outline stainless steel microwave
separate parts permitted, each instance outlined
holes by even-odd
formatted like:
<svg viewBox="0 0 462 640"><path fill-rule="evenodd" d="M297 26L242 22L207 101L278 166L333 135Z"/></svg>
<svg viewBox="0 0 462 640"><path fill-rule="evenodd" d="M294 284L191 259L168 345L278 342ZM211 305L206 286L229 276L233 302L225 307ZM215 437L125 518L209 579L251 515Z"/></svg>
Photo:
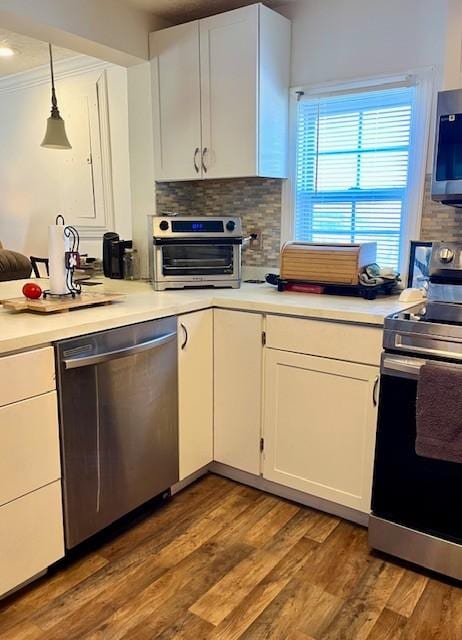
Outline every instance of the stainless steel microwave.
<svg viewBox="0 0 462 640"><path fill-rule="evenodd" d="M462 89L438 92L435 140L432 183L432 200L456 207L462 207Z"/></svg>

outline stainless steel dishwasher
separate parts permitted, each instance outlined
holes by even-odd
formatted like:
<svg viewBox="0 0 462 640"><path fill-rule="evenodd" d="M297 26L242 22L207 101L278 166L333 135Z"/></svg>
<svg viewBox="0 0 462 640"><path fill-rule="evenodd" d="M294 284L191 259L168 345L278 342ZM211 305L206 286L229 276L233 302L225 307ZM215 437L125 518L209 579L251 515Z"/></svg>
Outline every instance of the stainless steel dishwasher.
<svg viewBox="0 0 462 640"><path fill-rule="evenodd" d="M137 507L167 490L178 480L178 403L176 318L167 318L133 325L62 341L56 344L60 417L66 547L71 548Z"/></svg>

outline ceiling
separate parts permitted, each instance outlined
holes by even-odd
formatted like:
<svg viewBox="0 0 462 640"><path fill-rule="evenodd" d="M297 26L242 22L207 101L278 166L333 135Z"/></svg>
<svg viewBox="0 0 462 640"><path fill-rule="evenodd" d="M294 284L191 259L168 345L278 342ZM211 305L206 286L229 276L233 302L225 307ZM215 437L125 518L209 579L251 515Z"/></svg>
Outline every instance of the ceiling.
<svg viewBox="0 0 462 640"><path fill-rule="evenodd" d="M215 14L246 5L254 4L256 0L122 0L127 4L149 11L166 20L173 23L178 23ZM270 7L280 6L295 0L265 0L264 4Z"/></svg>
<svg viewBox="0 0 462 640"><path fill-rule="evenodd" d="M0 46L7 46L17 51L16 55L6 58L0 58L0 77L18 73L47 64L49 63L48 43L43 42L26 36L17 34L0 28ZM57 47L53 47L53 56L54 60L58 60L77 56L76 52Z"/></svg>

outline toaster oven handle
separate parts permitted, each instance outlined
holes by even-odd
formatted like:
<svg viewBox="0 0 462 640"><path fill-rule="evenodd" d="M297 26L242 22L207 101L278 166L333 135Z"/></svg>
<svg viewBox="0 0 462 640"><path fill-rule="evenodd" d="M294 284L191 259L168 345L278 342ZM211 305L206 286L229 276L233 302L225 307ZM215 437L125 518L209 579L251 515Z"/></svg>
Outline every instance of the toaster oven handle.
<svg viewBox="0 0 462 640"><path fill-rule="evenodd" d="M64 368L67 370L89 366L92 366L110 361L134 355L162 346L176 338L177 332L172 332L162 336L124 348L83 357L76 357L63 360Z"/></svg>

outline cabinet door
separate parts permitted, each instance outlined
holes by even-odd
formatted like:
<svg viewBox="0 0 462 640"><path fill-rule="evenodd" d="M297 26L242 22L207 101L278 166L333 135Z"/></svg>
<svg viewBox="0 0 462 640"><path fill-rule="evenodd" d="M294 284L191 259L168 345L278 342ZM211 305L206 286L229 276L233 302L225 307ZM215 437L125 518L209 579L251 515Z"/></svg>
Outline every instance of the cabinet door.
<svg viewBox="0 0 462 640"><path fill-rule="evenodd" d="M258 175L257 142L258 76L258 5L253 5L200 20L201 93L202 99L202 143L204 170L204 177L217 178L252 176Z"/></svg>
<svg viewBox="0 0 462 640"><path fill-rule="evenodd" d="M213 311L210 309L180 316L178 320L178 361L179 383L179 451L180 481L213 460Z"/></svg>
<svg viewBox="0 0 462 640"><path fill-rule="evenodd" d="M45 393L56 388L54 357L54 352L52 346L7 356L0 357L0 407Z"/></svg>
<svg viewBox="0 0 462 640"><path fill-rule="evenodd" d="M0 597L35 576L64 555L64 542L61 483L57 481L42 488L27 494L0 507Z"/></svg>
<svg viewBox="0 0 462 640"><path fill-rule="evenodd" d="M262 349L261 339L262 329L262 316L257 314L216 309L214 313L214 460L254 474L260 474L261 399Z"/></svg>
<svg viewBox="0 0 462 640"><path fill-rule="evenodd" d="M56 391L5 406L0 408L0 506L8 502L59 479L61 475L60 468L59 434Z"/></svg>
<svg viewBox="0 0 462 640"><path fill-rule="evenodd" d="M153 98L155 161L156 179L164 180L169 179L173 180L194 179L201 176L200 161L201 135L200 106L199 33L199 22L195 21L156 32L151 35L152 74L153 78Z"/></svg>
<svg viewBox="0 0 462 640"><path fill-rule="evenodd" d="M263 477L283 485L365 512L370 510L373 457L377 412L375 399L379 370L374 367L266 349L265 354L264 411L263 426L264 442Z"/></svg>

